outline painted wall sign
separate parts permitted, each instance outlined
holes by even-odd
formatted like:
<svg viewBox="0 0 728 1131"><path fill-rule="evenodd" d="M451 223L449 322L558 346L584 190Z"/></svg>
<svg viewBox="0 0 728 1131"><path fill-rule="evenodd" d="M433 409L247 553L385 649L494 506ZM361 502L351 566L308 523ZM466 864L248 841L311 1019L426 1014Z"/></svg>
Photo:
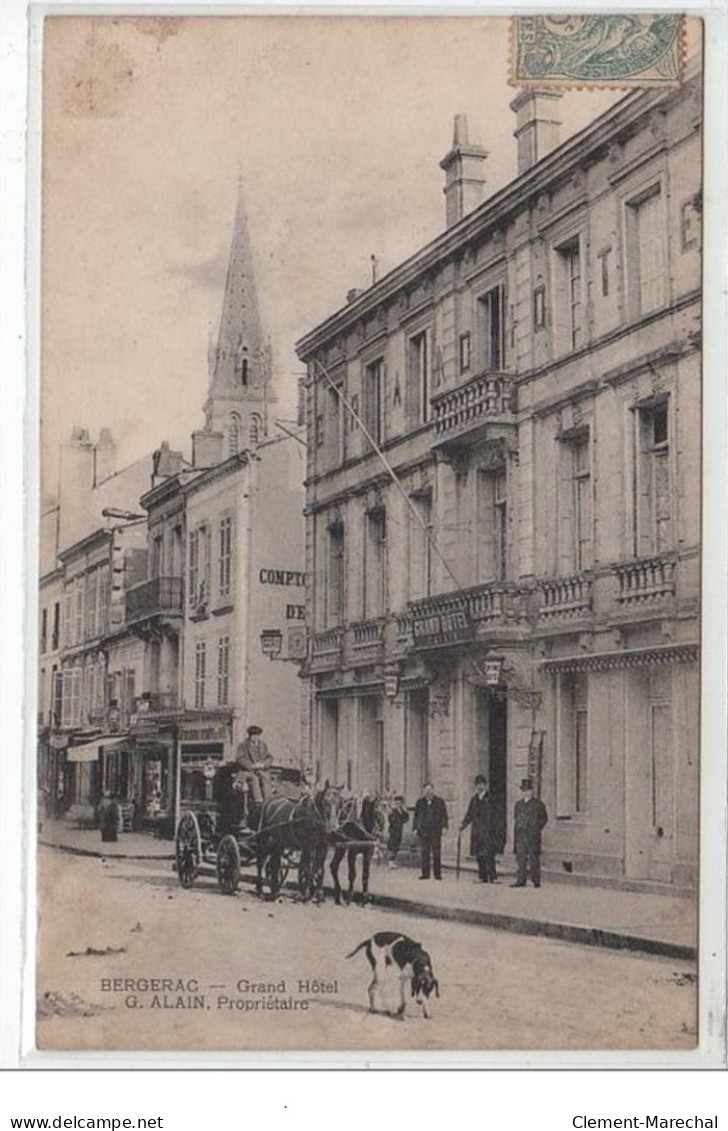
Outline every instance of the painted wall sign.
<svg viewBox="0 0 728 1131"><path fill-rule="evenodd" d="M259 579L262 584L288 586L298 586L303 587L306 583L306 575L304 572L291 570L267 569L263 568L259 572Z"/></svg>

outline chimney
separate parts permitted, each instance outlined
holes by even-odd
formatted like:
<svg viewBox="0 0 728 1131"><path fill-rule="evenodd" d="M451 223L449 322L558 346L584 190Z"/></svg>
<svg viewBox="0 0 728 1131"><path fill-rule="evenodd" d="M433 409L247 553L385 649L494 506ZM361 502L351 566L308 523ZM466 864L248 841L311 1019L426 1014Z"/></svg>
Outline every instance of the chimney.
<svg viewBox="0 0 728 1131"><path fill-rule="evenodd" d="M539 161L559 144L561 123L557 103L562 97L562 93L554 90L528 89L519 94L510 104L510 108L517 114L517 127L513 134L517 140L518 162L518 175L522 174Z"/></svg>
<svg viewBox="0 0 728 1131"><path fill-rule="evenodd" d="M59 509L58 546L63 550L88 533L88 525L94 482L94 448L87 429L77 426L72 429L70 440L61 445L59 476Z"/></svg>
<svg viewBox="0 0 728 1131"><path fill-rule="evenodd" d="M94 449L94 486L97 486L116 472L116 446L110 429L105 427L100 430L99 438Z"/></svg>
<svg viewBox="0 0 728 1131"><path fill-rule="evenodd" d="M481 204L484 198L485 180L483 165L488 155L486 150L469 142L468 138L467 115L458 113L454 118L453 146L439 164L445 173L446 221L448 229Z"/></svg>
<svg viewBox="0 0 728 1131"><path fill-rule="evenodd" d="M224 437L222 433L206 429L196 431L192 435L192 463L194 468L198 469L209 468L220 464L223 459L223 451Z"/></svg>

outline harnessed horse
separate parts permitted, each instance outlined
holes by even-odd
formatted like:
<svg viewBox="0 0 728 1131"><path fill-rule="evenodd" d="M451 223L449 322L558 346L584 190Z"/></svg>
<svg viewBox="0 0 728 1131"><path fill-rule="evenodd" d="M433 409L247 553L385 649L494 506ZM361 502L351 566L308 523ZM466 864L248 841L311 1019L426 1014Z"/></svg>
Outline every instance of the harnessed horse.
<svg viewBox="0 0 728 1131"><path fill-rule="evenodd" d="M354 797L343 803L338 827L330 838L334 848L330 869L334 884L334 898L337 905L342 904L342 891L339 881L339 867L345 855L347 856L348 885L343 902L348 905L352 900L357 874L356 862L358 856L362 856L362 903L369 902L369 881L371 861L377 844L382 838L385 827L385 813L380 799L365 799L359 807Z"/></svg>
<svg viewBox="0 0 728 1131"><path fill-rule="evenodd" d="M281 859L284 851L300 852L298 871L300 892L304 899L322 899L324 865L330 837L337 824L340 795L327 781L322 789L293 801L283 797L275 797L263 802L256 837L257 876L256 889L259 895L263 892L264 870L269 881L272 897L280 890Z"/></svg>

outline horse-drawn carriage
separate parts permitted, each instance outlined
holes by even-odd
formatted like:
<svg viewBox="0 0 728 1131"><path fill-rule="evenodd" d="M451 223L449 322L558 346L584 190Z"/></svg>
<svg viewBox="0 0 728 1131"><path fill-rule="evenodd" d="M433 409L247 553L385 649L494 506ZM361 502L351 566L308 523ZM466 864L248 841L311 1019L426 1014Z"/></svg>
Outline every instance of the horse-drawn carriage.
<svg viewBox="0 0 728 1131"><path fill-rule="evenodd" d="M305 828L310 794L302 772L294 767L275 766L267 771L268 783L266 800L263 804L253 801L247 778L237 763L228 763L219 768L212 779L211 796L202 801L189 802L178 820L175 841L176 868L179 882L184 889L192 886L203 863L214 864L219 888L226 894L234 894L239 885L242 865L259 864L258 888L266 884L272 895L276 893L294 865L298 870L300 887L308 884ZM284 827L263 820L271 810L286 818ZM276 836L280 828L295 835Z"/></svg>
<svg viewBox="0 0 728 1131"><path fill-rule="evenodd" d="M220 890L232 896L238 889L243 865L256 866L256 892L276 896L292 868L296 870L298 891L303 898L322 898L325 862L329 848L334 847L331 867L336 903L342 899L337 870L342 859L347 855L349 887L344 900L351 899L355 875L355 858L360 853L363 859L363 895L368 892L369 864L385 824L378 802L371 801L371 819L362 823L354 798L343 796L343 790L326 784L321 788L310 790L301 771L291 767L270 767L266 772L266 790L263 802L253 802L248 776L236 762L220 766L212 780L211 798L192 803L182 812L177 826L175 848L177 875L182 887L191 888L203 863L214 865Z"/></svg>

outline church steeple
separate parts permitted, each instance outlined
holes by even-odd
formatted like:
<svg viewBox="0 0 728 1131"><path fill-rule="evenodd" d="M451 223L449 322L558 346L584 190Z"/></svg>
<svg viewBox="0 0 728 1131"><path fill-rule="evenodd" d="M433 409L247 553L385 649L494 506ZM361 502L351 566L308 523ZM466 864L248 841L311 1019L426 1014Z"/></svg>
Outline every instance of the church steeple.
<svg viewBox="0 0 728 1131"><path fill-rule="evenodd" d="M217 345L211 342L208 356L209 382L208 397L204 407L206 430L224 434L224 456L255 445L267 432L267 405L271 397L270 385L271 365L270 348L263 334L258 305L249 235L241 179L239 179L237 205Z"/></svg>

